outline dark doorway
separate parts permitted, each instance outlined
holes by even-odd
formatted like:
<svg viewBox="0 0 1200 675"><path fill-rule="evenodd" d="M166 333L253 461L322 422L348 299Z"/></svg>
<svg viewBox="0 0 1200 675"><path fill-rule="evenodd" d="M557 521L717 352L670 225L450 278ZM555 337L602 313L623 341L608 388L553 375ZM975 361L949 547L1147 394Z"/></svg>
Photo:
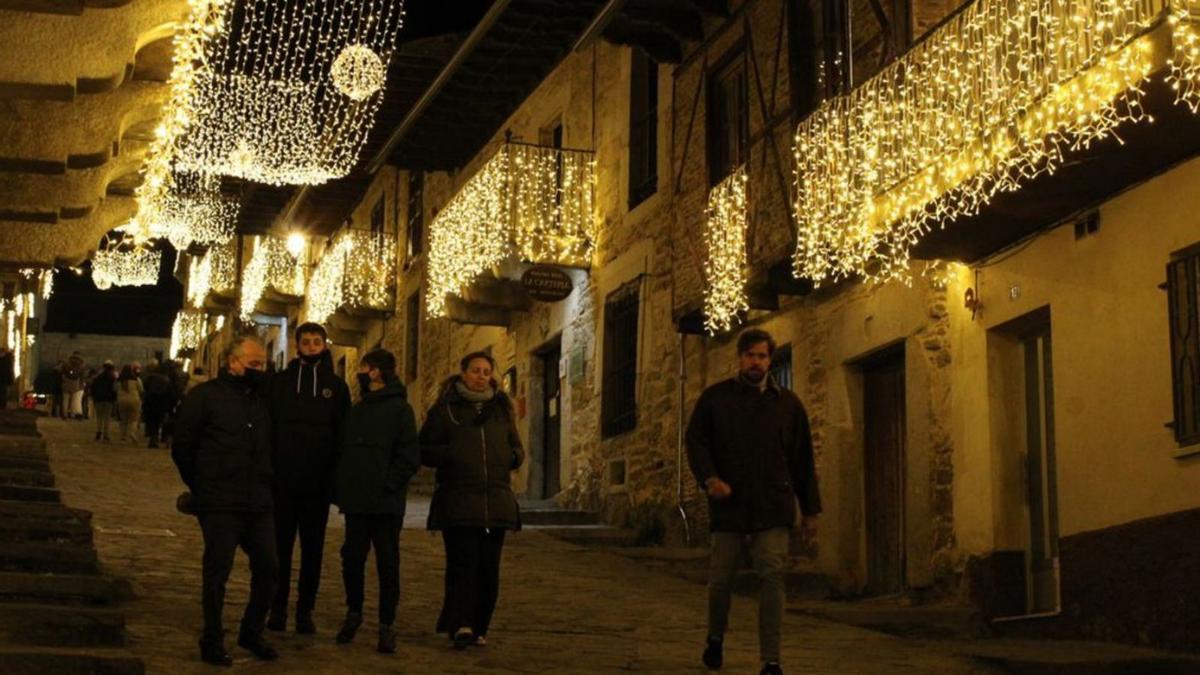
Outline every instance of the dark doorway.
<svg viewBox="0 0 1200 675"><path fill-rule="evenodd" d="M561 382L560 375L561 343L556 341L538 355L542 362L543 383L542 392L543 430L540 460L542 475L541 495L544 499L552 497L560 491L561 441Z"/></svg>
<svg viewBox="0 0 1200 675"><path fill-rule="evenodd" d="M877 595L900 593L904 587L904 501L903 497L905 442L905 384L904 353L901 347L871 359L863 364L864 464L867 571L867 593Z"/></svg>
<svg viewBox="0 0 1200 675"><path fill-rule="evenodd" d="M1027 491L1029 544L1026 557L1027 573L1027 612L1033 615L1058 611L1060 602L1059 587L1059 536L1057 498L1056 454L1054 438L1053 386L1050 325L1047 321L1032 328L1021 337L1025 374L1025 427L1027 452L1025 468Z"/></svg>

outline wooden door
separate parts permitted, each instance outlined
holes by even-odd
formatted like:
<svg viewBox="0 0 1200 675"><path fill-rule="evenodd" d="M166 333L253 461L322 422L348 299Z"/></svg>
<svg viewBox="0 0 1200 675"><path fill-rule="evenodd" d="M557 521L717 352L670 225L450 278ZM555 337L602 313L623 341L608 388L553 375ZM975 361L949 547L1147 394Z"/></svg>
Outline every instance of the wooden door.
<svg viewBox="0 0 1200 675"><path fill-rule="evenodd" d="M898 593L904 589L904 498L905 400L903 351L872 362L864 367L864 477L867 567L868 571L867 592L876 595Z"/></svg>
<svg viewBox="0 0 1200 675"><path fill-rule="evenodd" d="M560 491L561 441L561 386L560 371L561 347L557 345L542 354L543 364L543 400L544 430L541 462L543 471L542 497L551 498Z"/></svg>

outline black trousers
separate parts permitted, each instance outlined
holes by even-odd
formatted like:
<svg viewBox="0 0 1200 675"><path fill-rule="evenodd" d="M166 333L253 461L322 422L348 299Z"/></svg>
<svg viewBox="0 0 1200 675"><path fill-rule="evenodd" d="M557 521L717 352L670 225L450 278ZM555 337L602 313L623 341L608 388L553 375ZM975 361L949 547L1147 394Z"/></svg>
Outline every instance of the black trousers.
<svg viewBox="0 0 1200 675"><path fill-rule="evenodd" d="M163 400L151 398L147 400L143 406L143 412L146 428L147 437L152 442L157 442L159 438L160 429L166 415L167 409L167 403Z"/></svg>
<svg viewBox="0 0 1200 675"><path fill-rule="evenodd" d="M277 553L279 562L277 587L271 609L273 615L286 616L290 591L293 553L297 534L300 542L300 566L296 605L297 615L309 613L314 609L321 576L323 553L329 513L330 502L324 496L296 496L277 491L274 496L274 517Z"/></svg>
<svg viewBox="0 0 1200 675"><path fill-rule="evenodd" d="M471 527L450 527L442 531L446 555L446 568L443 609L436 630L453 635L459 628L470 627L476 635L486 635L498 599L501 556L506 530Z"/></svg>
<svg viewBox="0 0 1200 675"><path fill-rule="evenodd" d="M362 613L364 599L364 572L368 551L374 547L380 597L378 618L381 625L390 625L394 623L400 592L400 555L399 542L403 521L402 516L390 514L345 514L345 540L341 549L343 578L348 612Z"/></svg>
<svg viewBox="0 0 1200 675"><path fill-rule="evenodd" d="M274 523L271 513L213 512L199 515L204 543L202 566L202 599L204 618L203 642L219 643L223 636L222 616L226 584L232 568L237 548L241 547L248 555L251 575L249 598L241 620L240 633L261 634L274 590L278 564L276 559Z"/></svg>

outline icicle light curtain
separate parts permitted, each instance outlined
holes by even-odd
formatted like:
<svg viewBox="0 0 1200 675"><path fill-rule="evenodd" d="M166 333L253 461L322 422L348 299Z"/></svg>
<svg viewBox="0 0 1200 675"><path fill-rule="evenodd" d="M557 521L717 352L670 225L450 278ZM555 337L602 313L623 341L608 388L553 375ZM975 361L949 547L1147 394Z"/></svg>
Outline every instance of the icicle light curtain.
<svg viewBox="0 0 1200 675"><path fill-rule="evenodd" d="M203 66L195 71L192 99L193 124L179 145L179 162L185 170L233 176L269 184L320 184L348 173L355 163L382 100L383 85L404 12L401 0L307 0L303 2L274 2L267 0L240 0L226 14L225 22L206 47Z"/></svg>
<svg viewBox="0 0 1200 675"><path fill-rule="evenodd" d="M1055 172L1067 153L1109 136L1122 123L1148 121L1141 104L1142 86L1157 64L1147 32L1166 16L1170 19L1171 54L1168 80L1176 89L1178 101L1195 110L1200 99L1196 19L1200 17L1200 0L1037 0L978 0L905 55L848 94L828 100L798 126L794 146L796 200L794 206L799 232L793 263L795 274L818 282L860 274L872 280L907 279L910 248L926 233L955 219L974 214L997 193L1014 190L1039 174Z"/></svg>
<svg viewBox="0 0 1200 675"><path fill-rule="evenodd" d="M426 312L430 318L445 316L447 295L460 295L478 276L513 254L532 262L580 266L589 266L595 240L595 175L594 152L506 142L489 161L460 189L432 222Z"/></svg>

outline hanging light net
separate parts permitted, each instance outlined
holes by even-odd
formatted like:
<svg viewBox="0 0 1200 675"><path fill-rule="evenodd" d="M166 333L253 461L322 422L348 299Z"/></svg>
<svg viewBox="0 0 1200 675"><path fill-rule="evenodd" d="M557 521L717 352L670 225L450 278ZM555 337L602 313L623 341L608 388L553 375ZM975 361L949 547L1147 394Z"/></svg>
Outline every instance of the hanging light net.
<svg viewBox="0 0 1200 675"><path fill-rule="evenodd" d="M320 184L347 174L356 162L383 97L383 87L403 15L402 0L308 0L300 1L239 0L206 50L204 64L195 72L194 119L187 134L180 140L178 164L184 170L233 176L273 185Z"/></svg>

